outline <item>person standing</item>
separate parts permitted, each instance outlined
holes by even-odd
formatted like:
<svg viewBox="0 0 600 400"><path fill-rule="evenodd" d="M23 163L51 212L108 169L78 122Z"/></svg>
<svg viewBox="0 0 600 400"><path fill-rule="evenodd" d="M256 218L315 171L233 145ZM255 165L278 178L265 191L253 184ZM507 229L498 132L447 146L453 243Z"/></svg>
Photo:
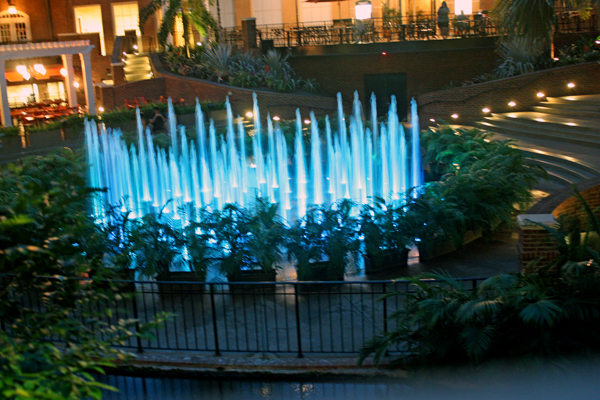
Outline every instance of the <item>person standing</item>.
<svg viewBox="0 0 600 400"><path fill-rule="evenodd" d="M444 39L448 36L449 26L449 16L450 10L447 5L446 1L443 1L438 11L438 26L440 30L441 34Z"/></svg>
<svg viewBox="0 0 600 400"><path fill-rule="evenodd" d="M160 112L159 108L155 108L154 111L154 115L149 119L148 124L149 129L150 127L151 134L155 134L156 131L159 131L164 129L167 119Z"/></svg>

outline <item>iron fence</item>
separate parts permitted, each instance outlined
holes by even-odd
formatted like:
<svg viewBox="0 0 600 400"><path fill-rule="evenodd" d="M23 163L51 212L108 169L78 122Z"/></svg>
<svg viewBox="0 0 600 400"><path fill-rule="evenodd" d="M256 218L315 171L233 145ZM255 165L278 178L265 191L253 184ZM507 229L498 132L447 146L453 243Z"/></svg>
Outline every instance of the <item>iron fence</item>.
<svg viewBox="0 0 600 400"><path fill-rule="evenodd" d="M341 19L337 20L316 22L279 24L257 26L257 45L264 43L274 47L288 47L360 43L393 42L411 40L421 40L442 39L441 34L437 26L437 15L425 15L417 17L402 17L374 18L366 20ZM497 34L496 22L483 14L475 14L469 19L461 20L451 17L451 35L458 37L475 37L488 36ZM225 42L240 48L243 45L241 27L224 29Z"/></svg>
<svg viewBox="0 0 600 400"><path fill-rule="evenodd" d="M108 306L113 306L113 313L103 317L108 324L117 324L119 320L136 319L143 324L151 321L156 314L164 312L175 315L159 327L154 328L155 341L132 337L125 343L116 345L139 350L177 350L209 352L219 355L226 352L257 353L291 353L301 357L306 353L357 354L364 342L378 333L395 328L395 321L387 318L403 304L403 296L391 296L380 300L383 294L393 291L407 293L414 289L408 281L295 282L259 283L208 283L186 282L122 281L122 287L129 288L129 294L120 298L115 304L96 304L97 310L86 310L99 313ZM43 312L44 306L30 294L23 298L23 304ZM465 288L474 289L484 278L459 279ZM401 347L390 352L402 352Z"/></svg>

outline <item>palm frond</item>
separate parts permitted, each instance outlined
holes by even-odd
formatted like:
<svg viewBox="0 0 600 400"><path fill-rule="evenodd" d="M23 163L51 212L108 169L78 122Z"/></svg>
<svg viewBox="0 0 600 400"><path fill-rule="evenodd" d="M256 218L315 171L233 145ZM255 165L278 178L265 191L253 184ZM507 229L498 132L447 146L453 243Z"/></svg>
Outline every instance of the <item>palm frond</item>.
<svg viewBox="0 0 600 400"><path fill-rule="evenodd" d="M139 10L139 27L142 34L144 34L144 30L148 19L158 11L166 0L151 0Z"/></svg>

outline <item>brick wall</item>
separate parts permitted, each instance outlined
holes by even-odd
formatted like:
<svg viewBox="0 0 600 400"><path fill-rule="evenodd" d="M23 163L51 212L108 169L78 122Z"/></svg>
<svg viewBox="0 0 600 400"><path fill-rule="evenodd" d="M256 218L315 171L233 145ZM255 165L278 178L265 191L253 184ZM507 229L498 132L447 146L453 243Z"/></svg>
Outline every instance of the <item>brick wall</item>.
<svg viewBox="0 0 600 400"><path fill-rule="evenodd" d="M480 39L442 40L432 41L324 46L315 46L294 51L295 56L289 60L303 78L316 79L324 93L332 96L341 91L348 113L350 109L354 91L358 91L360 98L364 100L365 93L364 76L368 74L406 73L407 81L407 99L442 88L452 82L459 83L492 70L496 65L495 45L492 38Z"/></svg>
<svg viewBox="0 0 600 400"><path fill-rule="evenodd" d="M571 197L556 208L552 213L553 216L557 218L563 215L568 215L578 217L585 228L587 225L587 215L581 203L575 197ZM588 189L580 192L581 195L592 210L600 210L600 185ZM597 218L600 218L600 211L596 211Z"/></svg>
<svg viewBox="0 0 600 400"><path fill-rule="evenodd" d="M507 104L513 100L516 104L515 111L521 111L530 110L532 106L540 102L536 95L540 91L549 97L590 94L600 93L600 62L591 62L570 66L556 68L504 79L452 89L421 94L418 98L420 120L423 125L428 124L430 118L448 121L453 113L457 113L461 117L455 122L466 123L480 118L484 115L481 110L485 107L489 108L493 113L500 113L513 111ZM567 87L568 82L576 83L576 87L572 90Z"/></svg>
<svg viewBox="0 0 600 400"><path fill-rule="evenodd" d="M308 116L309 111L314 111L317 116L334 113L337 109L336 98L309 94L289 94L239 88L176 75L165 71L154 54L151 58L153 66L154 79L135 82L118 86L96 85L96 100L98 104L108 110L123 106L126 100L130 100L136 97L144 97L148 99L157 99L161 96L177 99L184 99L186 103L193 104L196 97L201 101L212 101L217 102L224 101L228 95L234 112L240 115L252 110L253 104L252 94L256 91L262 115L266 116L267 112L285 119L295 118L295 111L298 107L302 114Z"/></svg>
<svg viewBox="0 0 600 400"><path fill-rule="evenodd" d="M584 227L587 223L587 215L584 211L580 202L572 195L574 189L570 188L555 193L541 201L529 210L529 214L519 215L517 219L519 234L518 248L521 265L525 272L531 272L557 258L559 254L556 241L550 233L540 226L530 221L539 222L549 226L557 226L557 218L562 215L569 214L580 218ZM600 178L596 178L581 182L577 185L579 191L592 210L600 208Z"/></svg>
<svg viewBox="0 0 600 400"><path fill-rule="evenodd" d="M520 264L524 272L533 272L538 268L543 266L556 259L559 255L557 248L557 244L551 233L533 222L533 221L550 226L556 226L556 221L552 215L546 214L524 214L517 217L519 235L518 248Z"/></svg>

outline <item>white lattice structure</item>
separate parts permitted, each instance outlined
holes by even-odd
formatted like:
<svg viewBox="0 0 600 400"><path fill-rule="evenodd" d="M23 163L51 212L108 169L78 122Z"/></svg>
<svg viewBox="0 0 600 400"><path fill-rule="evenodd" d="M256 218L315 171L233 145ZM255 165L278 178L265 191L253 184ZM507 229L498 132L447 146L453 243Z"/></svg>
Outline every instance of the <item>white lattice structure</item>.
<svg viewBox="0 0 600 400"><path fill-rule="evenodd" d="M82 70L84 81L84 88L88 111L93 116L96 112L95 100L93 88L91 64L91 51L94 47L89 40L78 40L74 41L30 43L21 43L0 45L0 100L2 104L1 111L3 124L7 127L12 126L12 119L10 113L7 90L7 82L5 76L5 61L10 59L35 58L61 55L64 67L68 72L66 79L66 83L69 105L73 107L77 106L77 99L74 76L72 57L75 54L79 54L82 62Z"/></svg>

